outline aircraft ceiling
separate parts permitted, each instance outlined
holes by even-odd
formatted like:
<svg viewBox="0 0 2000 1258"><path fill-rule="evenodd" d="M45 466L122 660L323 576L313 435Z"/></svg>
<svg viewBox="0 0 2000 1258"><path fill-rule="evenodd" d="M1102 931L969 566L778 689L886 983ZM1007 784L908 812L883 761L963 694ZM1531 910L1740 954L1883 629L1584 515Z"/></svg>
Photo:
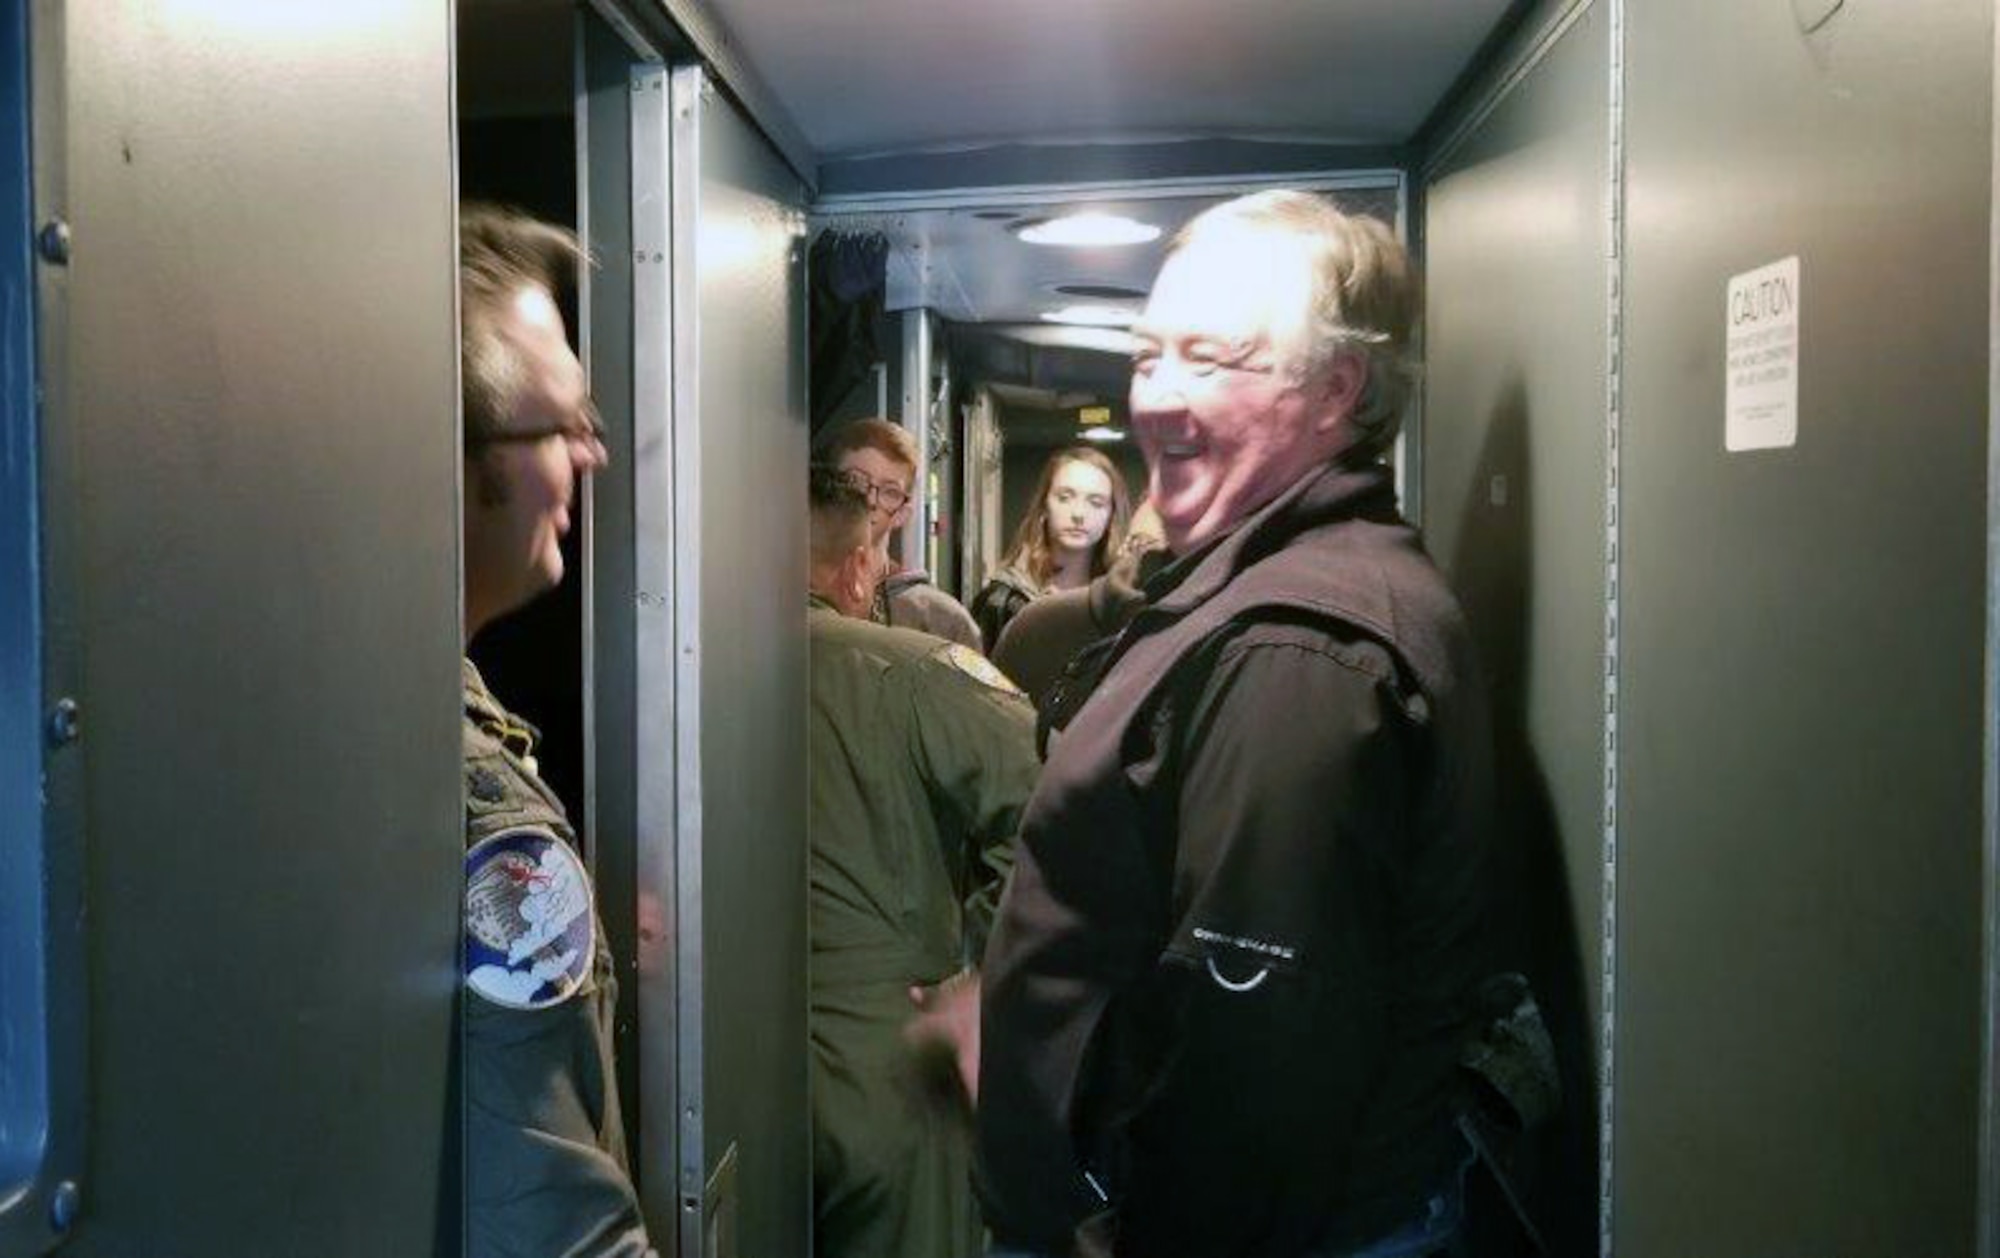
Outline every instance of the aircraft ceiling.
<svg viewBox="0 0 2000 1258"><path fill-rule="evenodd" d="M1509 0L1225 0L707 0L709 8L821 160L1016 141L1105 142L1211 136L1361 144L1398 144L1413 135L1510 7Z"/></svg>

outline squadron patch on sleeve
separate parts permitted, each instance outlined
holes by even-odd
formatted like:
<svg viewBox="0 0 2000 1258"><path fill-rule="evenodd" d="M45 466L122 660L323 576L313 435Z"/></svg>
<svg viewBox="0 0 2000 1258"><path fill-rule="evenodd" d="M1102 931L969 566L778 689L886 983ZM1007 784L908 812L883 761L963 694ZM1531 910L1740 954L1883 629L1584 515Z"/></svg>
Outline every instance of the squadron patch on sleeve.
<svg viewBox="0 0 2000 1258"><path fill-rule="evenodd" d="M987 687L1015 696L1026 697L1024 692L1000 670L982 655L961 644L951 642L933 653L933 658L940 659Z"/></svg>
<svg viewBox="0 0 2000 1258"><path fill-rule="evenodd" d="M545 826L533 825L504 830L476 843L466 855L464 978L474 994L509 1009L539 1009L562 1003L580 990L595 961L596 927L589 874L577 852Z"/></svg>

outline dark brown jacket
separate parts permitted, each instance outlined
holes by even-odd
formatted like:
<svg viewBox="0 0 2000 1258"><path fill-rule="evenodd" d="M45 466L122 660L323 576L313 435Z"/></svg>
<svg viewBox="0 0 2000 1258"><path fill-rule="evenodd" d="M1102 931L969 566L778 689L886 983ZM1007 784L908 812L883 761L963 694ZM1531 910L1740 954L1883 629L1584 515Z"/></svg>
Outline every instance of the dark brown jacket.
<svg viewBox="0 0 2000 1258"><path fill-rule="evenodd" d="M1053 592L1026 605L1002 628L991 658L1041 708L1047 690L1075 656L1092 643L1116 633L1144 603L1143 584L1166 561L1167 555L1156 548L1134 548L1121 555L1109 570L1081 589Z"/></svg>
<svg viewBox="0 0 2000 1258"><path fill-rule="evenodd" d="M1330 467L1314 473L1229 535L1158 575L1143 609L1116 642L1072 666L1051 702L1057 732L1018 844L1018 864L986 957L980 1131L983 1188L994 1232L1005 1241L1062 1252L1086 1217L1122 1256L1302 1255L1370 1239L1413 1216L1462 1159L1452 1124L1462 996L1479 967L1480 867L1489 792L1486 714L1459 611L1413 531L1397 517L1387 469Z"/></svg>

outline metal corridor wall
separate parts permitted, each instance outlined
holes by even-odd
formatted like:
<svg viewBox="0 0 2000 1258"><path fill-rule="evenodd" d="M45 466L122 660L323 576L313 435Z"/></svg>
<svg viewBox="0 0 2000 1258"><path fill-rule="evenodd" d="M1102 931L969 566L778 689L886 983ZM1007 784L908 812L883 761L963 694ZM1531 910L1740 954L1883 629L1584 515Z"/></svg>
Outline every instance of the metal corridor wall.
<svg viewBox="0 0 2000 1258"><path fill-rule="evenodd" d="M449 1084L462 880L455 284L450 13L446 6L324 0L258 8L126 0L94 5L35 4L32 18L64 39L37 46L37 218L69 225L64 261L39 310L50 401L42 417L51 602L72 617L59 626L82 771L50 797L80 846L91 951L85 986L59 994L88 1004L88 1164L65 1254L156 1256L280 1253L424 1254L456 1234L458 1114Z"/></svg>
<svg viewBox="0 0 2000 1258"><path fill-rule="evenodd" d="M647 1122L676 1124L680 1254L690 1256L806 1253L811 1205L806 1073L806 651L803 594L807 436L802 186L737 108L692 65L668 74L672 307L672 640L677 1113L660 1113L657 1098L647 1097ZM649 229L635 222L635 249Z"/></svg>
<svg viewBox="0 0 2000 1258"><path fill-rule="evenodd" d="M1602 6L1592 6L1535 48L1534 69L1462 130L1434 146L1425 178L1426 374L1422 462L1427 540L1462 597L1492 683L1500 828L1497 879L1503 886L1505 963L1530 974L1552 1027L1568 1095L1545 1192L1550 1214L1543 1223L1555 1253L1579 1254L1596 1248L1599 1114L1590 1100L1604 1062L1598 1029L1607 987L1602 967L1605 679L1606 303L1609 22Z"/></svg>
<svg viewBox="0 0 2000 1258"><path fill-rule="evenodd" d="M1478 620L1497 622L1499 688L1533 775L1517 781L1564 853L1586 981L1608 988L1604 1252L1630 1256L1973 1251L1995 1201L1980 1169L1989 885L1983 790L1993 746L1981 678L1986 639L1994 36L1991 0L1743 5L1735 0L1589 0L1538 5L1486 82L1429 138L1426 237L1431 288L1427 522ZM1616 889L1602 973L1590 974L1592 784L1600 768L1615 770L1604 886ZM1591 603L1614 613L1591 633Z"/></svg>

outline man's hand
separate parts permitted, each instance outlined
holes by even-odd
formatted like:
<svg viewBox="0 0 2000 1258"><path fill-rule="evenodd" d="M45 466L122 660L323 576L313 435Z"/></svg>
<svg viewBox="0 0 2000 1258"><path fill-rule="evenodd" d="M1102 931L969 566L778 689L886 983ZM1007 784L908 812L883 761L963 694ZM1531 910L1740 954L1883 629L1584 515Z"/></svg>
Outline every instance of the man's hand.
<svg viewBox="0 0 2000 1258"><path fill-rule="evenodd" d="M977 970L963 970L935 986L911 986L907 992L917 1012L902 1030L905 1040L915 1046L942 1045L952 1053L966 1096L973 1104L977 1104L980 1038L979 1013L981 984Z"/></svg>

